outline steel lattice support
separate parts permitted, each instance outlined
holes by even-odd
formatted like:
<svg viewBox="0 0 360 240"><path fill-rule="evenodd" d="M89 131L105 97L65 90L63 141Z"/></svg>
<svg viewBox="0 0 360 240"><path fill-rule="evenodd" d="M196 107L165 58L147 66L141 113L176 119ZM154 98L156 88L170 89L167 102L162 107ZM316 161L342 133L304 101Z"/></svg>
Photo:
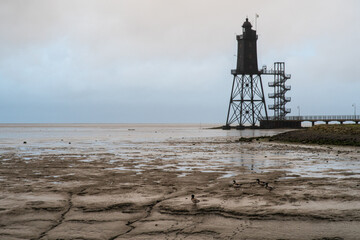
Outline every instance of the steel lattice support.
<svg viewBox="0 0 360 240"><path fill-rule="evenodd" d="M228 127L232 124L236 123L239 127L243 127L247 124L249 124L253 127L255 127L259 120L268 118L264 94L262 82L261 75L245 75L247 74L238 75L234 74L234 76L229 105L226 126Z"/></svg>

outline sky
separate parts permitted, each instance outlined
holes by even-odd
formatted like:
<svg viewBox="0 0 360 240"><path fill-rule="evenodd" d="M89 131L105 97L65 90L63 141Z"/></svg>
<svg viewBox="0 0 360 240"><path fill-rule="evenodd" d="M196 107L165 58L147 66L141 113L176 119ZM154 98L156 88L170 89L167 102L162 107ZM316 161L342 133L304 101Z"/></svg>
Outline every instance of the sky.
<svg viewBox="0 0 360 240"><path fill-rule="evenodd" d="M277 0L221 0L23 0L0 0L0 123L225 123L233 78L230 72L236 65L236 35L242 32L241 27L247 16L255 28L255 14L260 15L257 20L258 46L258 65L272 67L274 62L283 61L286 65L286 72L292 76L288 83L293 88L286 94L293 99L286 107L293 109L291 115L311 115L353 115L355 108L360 115L360 0L303 0L299 1ZM270 76L263 76L265 94L272 91L266 84L274 79ZM267 98L267 104L273 103Z"/></svg>

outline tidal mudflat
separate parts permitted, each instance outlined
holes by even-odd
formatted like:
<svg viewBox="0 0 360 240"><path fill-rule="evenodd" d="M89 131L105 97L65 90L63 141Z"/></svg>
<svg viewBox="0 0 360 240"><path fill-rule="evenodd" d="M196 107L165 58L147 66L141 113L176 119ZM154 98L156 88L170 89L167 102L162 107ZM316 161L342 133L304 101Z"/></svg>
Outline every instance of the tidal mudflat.
<svg viewBox="0 0 360 240"><path fill-rule="evenodd" d="M198 125L146 125L58 126L7 126L1 126L0 151L0 239L358 239L360 235L360 147L351 147L306 145L269 142L255 139L251 142L238 142L239 137L250 137L275 134L277 132L253 130L235 131L212 130ZM268 183L272 190L257 183L256 179ZM195 204L190 200L193 193L200 202ZM235 188L232 184L234 178L241 186Z"/></svg>

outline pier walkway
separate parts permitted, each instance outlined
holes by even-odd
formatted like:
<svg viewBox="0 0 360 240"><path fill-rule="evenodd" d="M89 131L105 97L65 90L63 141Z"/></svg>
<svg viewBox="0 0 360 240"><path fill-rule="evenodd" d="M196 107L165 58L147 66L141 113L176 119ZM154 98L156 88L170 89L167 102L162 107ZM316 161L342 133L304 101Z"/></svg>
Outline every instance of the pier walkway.
<svg viewBox="0 0 360 240"><path fill-rule="evenodd" d="M360 121L360 115L320 115L316 116L288 116L284 119L282 120L291 121L298 121L305 122L307 121L312 123L312 125L315 125L315 122L324 122L327 124L330 122L340 122L338 123L342 124L345 122L353 122L357 125ZM272 117L269 117L269 120L276 120Z"/></svg>

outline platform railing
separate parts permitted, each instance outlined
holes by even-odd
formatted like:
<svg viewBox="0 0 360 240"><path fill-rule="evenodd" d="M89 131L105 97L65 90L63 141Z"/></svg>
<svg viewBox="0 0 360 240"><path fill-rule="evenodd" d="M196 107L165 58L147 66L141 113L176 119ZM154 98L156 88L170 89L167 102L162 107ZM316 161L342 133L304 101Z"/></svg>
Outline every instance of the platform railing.
<svg viewBox="0 0 360 240"><path fill-rule="evenodd" d="M285 74L285 72L280 70L266 69L264 69L264 68L260 70L260 73L266 75L281 75L285 77L283 78L289 79L291 78L291 74Z"/></svg>
<svg viewBox="0 0 360 240"><path fill-rule="evenodd" d="M319 115L315 116L287 116L282 120L297 121L360 121L360 115ZM273 117L268 117L269 120L277 120Z"/></svg>
<svg viewBox="0 0 360 240"><path fill-rule="evenodd" d="M286 74L284 73L286 72L277 70L269 69L271 70L264 69L260 69L257 74L264 75L282 75L284 78L279 81L284 82L287 80L291 78L291 74ZM236 70L238 69L232 69L231 72L232 75L236 75L241 74ZM256 74L255 72L254 75Z"/></svg>

